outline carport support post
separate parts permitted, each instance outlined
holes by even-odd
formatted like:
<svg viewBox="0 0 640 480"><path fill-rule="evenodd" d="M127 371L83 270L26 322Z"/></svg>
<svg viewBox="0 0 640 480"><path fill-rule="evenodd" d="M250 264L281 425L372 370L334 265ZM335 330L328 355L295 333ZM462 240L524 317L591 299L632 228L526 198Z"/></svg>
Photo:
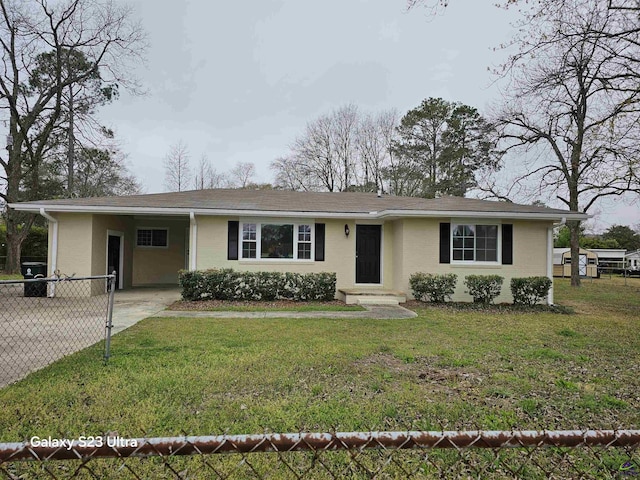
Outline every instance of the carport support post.
<svg viewBox="0 0 640 480"><path fill-rule="evenodd" d="M110 357L110 349L112 325L113 308L115 291L116 281L116 270L110 275L108 275L108 293L109 291L107 314L106 322L105 343L104 363L106 364Z"/></svg>

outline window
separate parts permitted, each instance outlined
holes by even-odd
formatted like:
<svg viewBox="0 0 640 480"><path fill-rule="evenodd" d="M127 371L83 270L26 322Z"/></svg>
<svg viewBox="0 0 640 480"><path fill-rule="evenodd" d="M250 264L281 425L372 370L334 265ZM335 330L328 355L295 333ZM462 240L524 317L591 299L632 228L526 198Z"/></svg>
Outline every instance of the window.
<svg viewBox="0 0 640 480"><path fill-rule="evenodd" d="M256 258L257 248L257 224L243 224L242 229L242 258Z"/></svg>
<svg viewBox="0 0 640 480"><path fill-rule="evenodd" d="M293 258L293 225L289 224L282 225L268 224L263 224L261 227L261 258L284 258L289 259Z"/></svg>
<svg viewBox="0 0 640 480"><path fill-rule="evenodd" d="M313 238L311 224L270 223L241 223L242 240L241 253L241 259L278 259L301 260L311 260Z"/></svg>
<svg viewBox="0 0 640 480"><path fill-rule="evenodd" d="M155 247L164 248L168 247L168 230L163 228L142 228L137 230L136 246L141 247Z"/></svg>
<svg viewBox="0 0 640 480"><path fill-rule="evenodd" d="M498 225L484 225L461 224L452 226L452 257L454 261L498 262Z"/></svg>
<svg viewBox="0 0 640 480"><path fill-rule="evenodd" d="M298 225L298 259L311 259L311 225Z"/></svg>

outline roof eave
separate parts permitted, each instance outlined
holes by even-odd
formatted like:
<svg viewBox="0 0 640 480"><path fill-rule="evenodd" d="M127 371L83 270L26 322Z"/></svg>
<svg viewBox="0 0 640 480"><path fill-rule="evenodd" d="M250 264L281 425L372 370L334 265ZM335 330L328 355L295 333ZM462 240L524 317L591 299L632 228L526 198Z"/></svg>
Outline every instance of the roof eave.
<svg viewBox="0 0 640 480"><path fill-rule="evenodd" d="M560 213L550 212L521 212L449 210L445 211L433 210L407 210L399 209L364 212L287 211L279 210L224 209L177 207L129 207L74 205L67 205L39 203L12 203L8 206L19 211L38 213L43 209L48 212L69 213L88 213L134 215L157 215L182 216L191 214L216 216L293 217L301 218L309 217L362 219L398 217L457 217L508 218L530 220L562 221L567 220L585 220L591 217L585 213L565 212Z"/></svg>
<svg viewBox="0 0 640 480"><path fill-rule="evenodd" d="M586 220L592 216L584 213L572 212L515 212L493 211L465 211L461 210L439 211L424 211L416 210L412 211L404 210L386 210L379 213L379 218L394 216L411 217L454 217L461 218L472 217L495 218L508 218L528 220L567 221L568 220Z"/></svg>

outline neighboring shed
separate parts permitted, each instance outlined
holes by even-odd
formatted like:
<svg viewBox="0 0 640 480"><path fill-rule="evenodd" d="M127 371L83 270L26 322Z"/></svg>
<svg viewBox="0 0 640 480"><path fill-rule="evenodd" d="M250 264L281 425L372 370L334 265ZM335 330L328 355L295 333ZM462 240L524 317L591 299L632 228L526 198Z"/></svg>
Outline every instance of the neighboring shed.
<svg viewBox="0 0 640 480"><path fill-rule="evenodd" d="M640 250L636 250L628 253L625 256L625 269L635 272L640 271Z"/></svg>
<svg viewBox="0 0 640 480"><path fill-rule="evenodd" d="M554 262L553 273L554 277L571 277L571 253L570 248L553 248L553 256ZM579 262L580 276L585 277L597 278L598 274L598 256L595 252L581 248L579 251Z"/></svg>
<svg viewBox="0 0 640 480"><path fill-rule="evenodd" d="M621 272L625 266L625 257L626 249L589 249L597 255L599 268L605 271Z"/></svg>

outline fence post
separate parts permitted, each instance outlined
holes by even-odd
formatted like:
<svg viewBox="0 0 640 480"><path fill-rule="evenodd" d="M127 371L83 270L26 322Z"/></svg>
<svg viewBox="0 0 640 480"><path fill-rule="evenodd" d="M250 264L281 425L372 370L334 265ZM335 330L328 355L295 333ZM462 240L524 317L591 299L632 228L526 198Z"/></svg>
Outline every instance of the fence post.
<svg viewBox="0 0 640 480"><path fill-rule="evenodd" d="M108 300L107 317L106 319L105 344L104 363L106 364L110 357L110 349L112 326L113 306L114 302L114 298L116 283L116 272L114 271L109 277L107 281L108 295L109 295Z"/></svg>

